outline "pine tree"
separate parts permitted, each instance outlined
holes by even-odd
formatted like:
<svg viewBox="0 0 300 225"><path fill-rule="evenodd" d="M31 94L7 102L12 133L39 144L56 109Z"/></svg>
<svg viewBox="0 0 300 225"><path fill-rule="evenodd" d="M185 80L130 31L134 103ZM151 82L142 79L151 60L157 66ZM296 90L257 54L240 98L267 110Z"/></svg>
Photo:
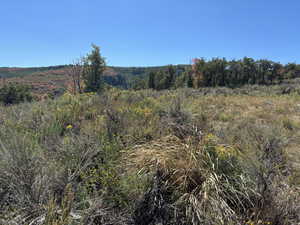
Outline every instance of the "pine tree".
<svg viewBox="0 0 300 225"><path fill-rule="evenodd" d="M148 88L153 89L155 89L156 88L155 83L155 76L156 76L155 72L150 72L148 80Z"/></svg>
<svg viewBox="0 0 300 225"><path fill-rule="evenodd" d="M159 70L161 71L158 71L155 75L155 89L158 90L162 90L166 88L165 85L166 75L165 71Z"/></svg>
<svg viewBox="0 0 300 225"><path fill-rule="evenodd" d="M176 72L173 66L171 65L169 65L168 68L165 80L165 87L163 88L167 89L172 88L170 87L174 86L175 76Z"/></svg>
<svg viewBox="0 0 300 225"><path fill-rule="evenodd" d="M95 45L92 45L92 52L85 57L84 59L84 63L83 76L85 84L85 92L97 92L99 93L103 91L104 87L103 73L106 67L105 59L101 56L99 47Z"/></svg>
<svg viewBox="0 0 300 225"><path fill-rule="evenodd" d="M187 74L187 87L192 88L193 88L193 79L192 75L190 71L188 71Z"/></svg>

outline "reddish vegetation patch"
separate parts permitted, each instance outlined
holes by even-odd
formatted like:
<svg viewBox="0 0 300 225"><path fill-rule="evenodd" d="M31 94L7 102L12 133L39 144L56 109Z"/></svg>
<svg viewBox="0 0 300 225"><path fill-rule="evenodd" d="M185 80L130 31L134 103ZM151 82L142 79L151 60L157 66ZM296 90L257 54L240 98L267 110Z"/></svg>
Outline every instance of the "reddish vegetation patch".
<svg viewBox="0 0 300 225"><path fill-rule="evenodd" d="M24 68L19 68L13 67L10 67L6 68L0 68L0 71L11 72L21 71L25 71L28 69Z"/></svg>
<svg viewBox="0 0 300 225"><path fill-rule="evenodd" d="M0 83L0 86L3 86L4 84L11 83L16 83L30 86L32 87L32 91L35 96L37 96L54 93L52 94L54 94L60 89L64 89L66 88L65 83L69 81L70 77L66 75L66 71L63 69L59 69L55 70L52 70L40 72L35 72L29 75L21 77L15 77L3 79ZM4 70L7 71L9 70Z"/></svg>
<svg viewBox="0 0 300 225"><path fill-rule="evenodd" d="M19 77L15 77L7 78L0 80L0 87L8 83L16 83L31 86L33 94L38 97L40 96L44 96L47 94L54 94L58 92L62 89L66 89L71 81L71 77L67 75L67 68L62 68L58 69L55 69L43 71L37 71L25 76ZM29 68L0 68L0 71L10 72L15 71L24 71ZM105 76L115 76L118 74L111 68L107 68L105 72Z"/></svg>
<svg viewBox="0 0 300 225"><path fill-rule="evenodd" d="M67 69L56 69L58 70L53 70L43 71L35 72L30 75L34 76L50 76L48 75L53 76L66 76L67 72Z"/></svg>

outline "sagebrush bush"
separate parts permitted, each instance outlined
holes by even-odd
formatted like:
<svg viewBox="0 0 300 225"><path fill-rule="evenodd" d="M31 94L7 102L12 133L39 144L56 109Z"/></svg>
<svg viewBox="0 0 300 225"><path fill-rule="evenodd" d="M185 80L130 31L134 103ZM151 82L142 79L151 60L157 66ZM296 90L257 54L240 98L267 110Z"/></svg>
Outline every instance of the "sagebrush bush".
<svg viewBox="0 0 300 225"><path fill-rule="evenodd" d="M49 225L74 224L90 225L95 224L207 224L256 224L269 222L271 224L290 225L299 223L299 183L297 179L300 169L300 161L298 149L300 137L299 104L300 97L294 94L281 96L275 93L275 86L265 90L261 86L236 89L223 88L194 90L186 89L159 92L148 90L136 91L120 90L112 88L101 95L90 93L75 95L67 93L54 100L49 99L42 102L25 103L8 107L0 107L0 224L39 225L46 221Z"/></svg>

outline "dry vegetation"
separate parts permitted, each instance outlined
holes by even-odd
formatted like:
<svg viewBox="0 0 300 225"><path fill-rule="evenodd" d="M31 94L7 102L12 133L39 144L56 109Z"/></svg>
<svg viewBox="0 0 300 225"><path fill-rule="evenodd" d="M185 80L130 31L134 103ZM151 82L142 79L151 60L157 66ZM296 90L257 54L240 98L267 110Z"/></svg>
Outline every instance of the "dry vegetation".
<svg viewBox="0 0 300 225"><path fill-rule="evenodd" d="M259 87L253 86L235 90L223 88L194 90L190 89L179 89L175 91L131 91L111 89L100 96L91 93L73 96L67 93L57 99L0 108L0 224L49 225L135 224L139 225L170 224L212 224L253 224L292 225L300 223L300 151L300 97L296 90L282 96L285 89L281 87Z"/></svg>

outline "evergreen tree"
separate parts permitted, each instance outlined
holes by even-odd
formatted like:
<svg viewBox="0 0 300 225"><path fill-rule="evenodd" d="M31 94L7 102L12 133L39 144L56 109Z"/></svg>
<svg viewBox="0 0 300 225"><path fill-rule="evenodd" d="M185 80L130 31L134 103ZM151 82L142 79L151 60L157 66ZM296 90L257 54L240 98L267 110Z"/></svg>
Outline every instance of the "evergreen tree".
<svg viewBox="0 0 300 225"><path fill-rule="evenodd" d="M281 73L282 69L282 65L279 63L273 63L272 69L272 73L271 82L273 85L273 81L276 80L280 82L282 75Z"/></svg>
<svg viewBox="0 0 300 225"><path fill-rule="evenodd" d="M155 89L156 88L155 83L155 76L156 76L155 72L151 72L149 73L148 84L148 88L153 89Z"/></svg>
<svg viewBox="0 0 300 225"><path fill-rule="evenodd" d="M165 89L166 78L166 74L165 72L161 70L162 71L158 71L155 76L155 89L157 90L161 90Z"/></svg>
<svg viewBox="0 0 300 225"><path fill-rule="evenodd" d="M285 74L286 72L285 78L290 79L292 79L296 77L296 69L297 65L294 63L287 63L289 64L285 65Z"/></svg>
<svg viewBox="0 0 300 225"><path fill-rule="evenodd" d="M193 88L193 78L191 73L189 71L187 74L187 87L192 88Z"/></svg>
<svg viewBox="0 0 300 225"><path fill-rule="evenodd" d="M106 67L105 59L101 56L99 47L95 45L92 45L92 52L85 57L84 60L83 76L85 84L85 92L102 92L104 88L104 86L103 73Z"/></svg>
<svg viewBox="0 0 300 225"><path fill-rule="evenodd" d="M208 63L204 60L206 59L200 58L202 59L195 59L193 60L194 64L192 65L193 81L193 87L198 88L202 86L210 86L209 83L210 76L208 72Z"/></svg>
<svg viewBox="0 0 300 225"><path fill-rule="evenodd" d="M135 78L133 83L132 88L134 90L139 90L146 89L147 87L147 83L145 79L141 78Z"/></svg>
<svg viewBox="0 0 300 225"><path fill-rule="evenodd" d="M174 84L175 76L176 72L173 66L171 65L169 65L168 68L165 80L165 87L163 88L168 89L174 86Z"/></svg>

